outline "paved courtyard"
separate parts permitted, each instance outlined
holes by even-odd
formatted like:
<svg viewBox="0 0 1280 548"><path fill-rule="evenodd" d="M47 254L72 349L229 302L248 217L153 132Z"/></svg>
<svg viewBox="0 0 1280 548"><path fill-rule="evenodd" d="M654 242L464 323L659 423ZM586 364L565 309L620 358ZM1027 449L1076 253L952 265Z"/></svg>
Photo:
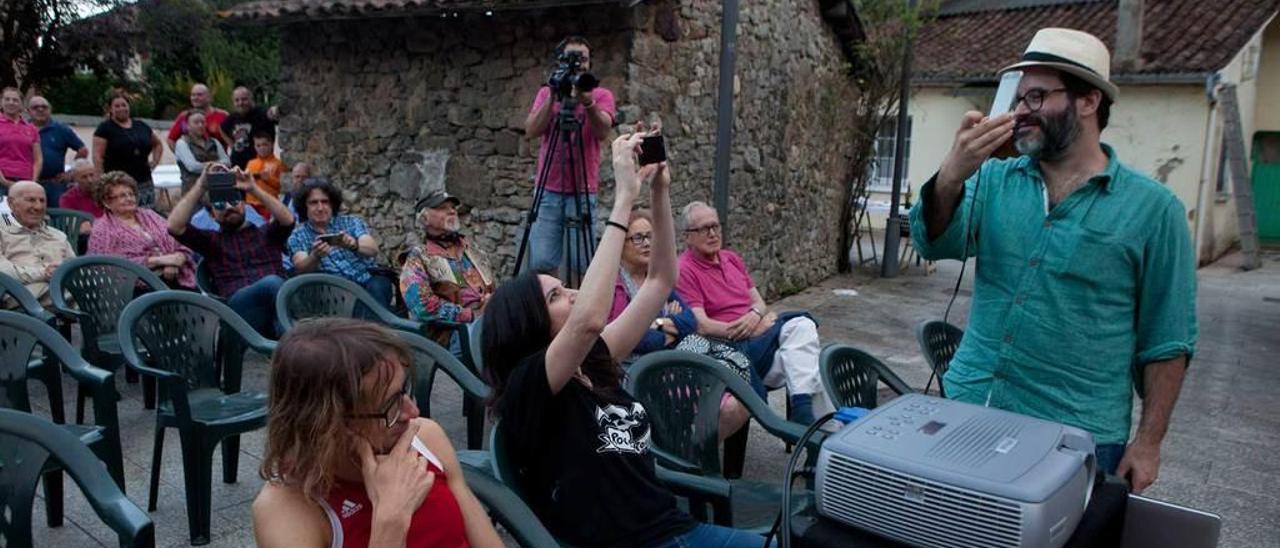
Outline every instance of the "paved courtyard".
<svg viewBox="0 0 1280 548"><path fill-rule="evenodd" d="M1240 272L1236 256L1200 270L1199 311L1201 335L1198 355L1194 359L1164 447L1160 480L1146 493L1153 497L1222 514L1224 522L1222 547L1280 546L1280 458L1280 404L1274 396L1280 385L1276 354L1280 353L1280 253L1270 253L1259 271ZM824 342L838 341L856 345L882 359L913 387L922 388L930 376L913 336L913 327L922 320L941 318L959 269L959 263L943 262L931 276L914 267L895 279L878 279L866 273L835 277L773 305L785 309L809 309L819 319ZM261 431L243 436L238 484L221 484L220 457L214 460L212 547L252 546L250 503L263 482L256 476L264 441ZM128 494L141 507L145 508L154 422L153 414L142 409L140 386L117 380L123 396L119 404ZM151 515L156 524L157 546L185 546L188 538L178 436L170 434L166 439L158 510ZM37 546L115 546L115 536L97 520L72 483L68 482L66 525L53 530L44 526L43 501L37 499L34 531ZM782 444L754 425L746 465L747 478L777 481L785 462ZM464 439L460 392L442 375L432 395L438 419L458 446ZM255 359L246 368L245 389L265 389L265 360ZM965 325L971 284L968 275L951 314L952 324ZM781 393L774 393L771 403L780 412L783 406ZM32 395L37 405L48 401L41 392ZM63 393L76 393L69 384Z"/></svg>

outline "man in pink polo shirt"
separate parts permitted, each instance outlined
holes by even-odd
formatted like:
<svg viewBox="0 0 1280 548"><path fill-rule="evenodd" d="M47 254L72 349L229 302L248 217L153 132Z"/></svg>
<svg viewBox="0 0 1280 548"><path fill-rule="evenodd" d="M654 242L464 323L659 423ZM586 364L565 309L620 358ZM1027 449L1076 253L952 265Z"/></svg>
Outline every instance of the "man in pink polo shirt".
<svg viewBox="0 0 1280 548"><path fill-rule="evenodd" d="M770 388L788 387L792 405L791 420L804 424L812 423L816 417L835 410L825 392L819 371L820 344L815 323L807 312L788 312L780 315L769 310L739 255L722 247L720 224L716 210L704 203L695 201L685 206L682 218L687 248L678 261L680 270L676 290L693 312L698 322L698 332L707 337L723 339L747 355L766 386Z"/></svg>

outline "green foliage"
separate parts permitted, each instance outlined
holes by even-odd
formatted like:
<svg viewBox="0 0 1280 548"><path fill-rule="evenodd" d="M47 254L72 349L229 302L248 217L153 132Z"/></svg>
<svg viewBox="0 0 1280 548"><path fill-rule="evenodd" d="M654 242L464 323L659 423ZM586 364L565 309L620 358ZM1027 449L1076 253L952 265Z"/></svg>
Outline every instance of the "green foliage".
<svg viewBox="0 0 1280 548"><path fill-rule="evenodd" d="M189 91L192 84L202 82L210 87L214 105L228 110L231 106L231 90L238 84L273 96L276 88L279 63L277 33L273 30L257 28L249 30L219 25L214 10L225 9L239 2L235 0L163 0L144 10L140 21L146 32L150 56L144 68L146 79L155 89L158 116L171 117L189 105Z"/></svg>
<svg viewBox="0 0 1280 548"><path fill-rule="evenodd" d="M113 89L120 88L128 90L131 98L131 111L138 117L150 117L155 103L153 98L144 85L136 82L121 84L116 80L89 72L77 73L59 80L49 85L44 95L53 105L56 113L95 116L104 115L106 99Z"/></svg>
<svg viewBox="0 0 1280 548"><path fill-rule="evenodd" d="M124 34L117 32L116 20L80 20L78 14L85 8L106 9L121 5L121 0L5 0L0 3L0 86L17 86L22 90L43 89L50 83L70 76L75 73L77 67L86 66L99 73L122 74L124 66L120 57L115 54Z"/></svg>

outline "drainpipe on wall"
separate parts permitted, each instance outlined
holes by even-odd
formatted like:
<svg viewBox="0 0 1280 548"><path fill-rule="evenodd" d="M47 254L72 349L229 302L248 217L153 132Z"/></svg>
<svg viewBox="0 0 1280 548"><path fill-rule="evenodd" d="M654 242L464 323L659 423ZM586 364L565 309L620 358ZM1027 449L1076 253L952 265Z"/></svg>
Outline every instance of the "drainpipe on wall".
<svg viewBox="0 0 1280 548"><path fill-rule="evenodd" d="M1117 16L1115 58L1118 72L1135 72L1141 65L1141 53L1143 38L1143 22L1144 0L1119 0Z"/></svg>
<svg viewBox="0 0 1280 548"><path fill-rule="evenodd" d="M1217 124L1217 87L1222 75L1218 73L1212 73L1206 77L1205 89L1208 106L1205 130L1205 141L1202 159L1202 172L1197 197L1193 230L1194 251L1198 267L1205 238L1205 231L1211 229L1211 219L1207 219L1212 213L1214 201L1211 195L1216 185L1216 169L1222 169L1217 164L1218 155L1215 154L1217 141L1215 129Z"/></svg>
<svg viewBox="0 0 1280 548"><path fill-rule="evenodd" d="M734 81L736 57L736 34L739 11L739 0L723 0L722 5L721 46L719 65L717 132L714 167L713 205L719 212L722 225L721 233L723 239L727 240L727 227L729 220L729 180L730 162L734 117Z"/></svg>

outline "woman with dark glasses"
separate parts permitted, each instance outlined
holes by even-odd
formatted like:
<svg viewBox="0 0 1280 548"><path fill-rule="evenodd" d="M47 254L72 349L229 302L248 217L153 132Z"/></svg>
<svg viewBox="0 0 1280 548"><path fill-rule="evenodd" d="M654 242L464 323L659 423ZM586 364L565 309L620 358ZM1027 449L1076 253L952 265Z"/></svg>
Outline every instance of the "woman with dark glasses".
<svg viewBox="0 0 1280 548"><path fill-rule="evenodd" d="M267 481L252 507L256 543L261 547L472 546L503 546L487 515L466 484L454 450L439 424L419 416L412 392L413 382L408 348L393 332L372 323L347 319L320 319L301 322L283 337L271 363L267 441L260 474Z"/></svg>

